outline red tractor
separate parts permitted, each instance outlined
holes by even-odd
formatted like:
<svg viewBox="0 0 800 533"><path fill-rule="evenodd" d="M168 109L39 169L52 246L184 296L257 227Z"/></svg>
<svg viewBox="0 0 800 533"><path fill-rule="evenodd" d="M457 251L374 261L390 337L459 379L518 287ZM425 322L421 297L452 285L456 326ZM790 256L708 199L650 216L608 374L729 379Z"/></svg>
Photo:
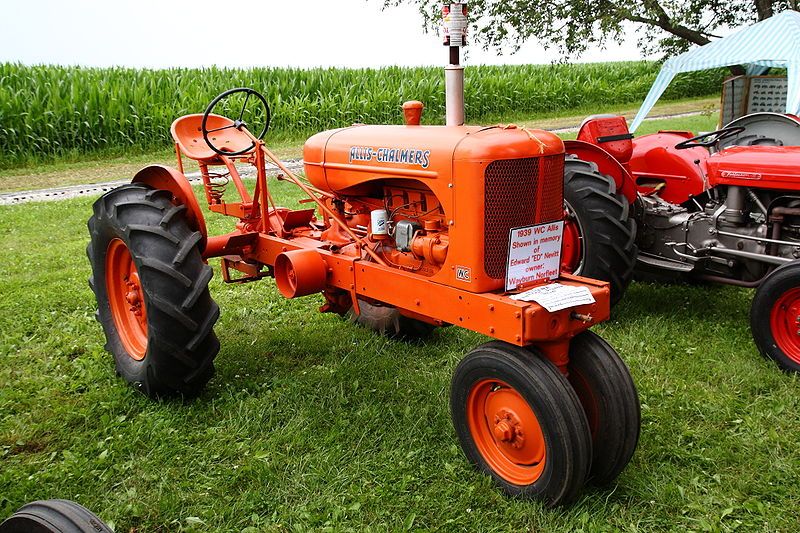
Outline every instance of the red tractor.
<svg viewBox="0 0 800 533"><path fill-rule="evenodd" d="M584 121L575 141L566 141L565 203L569 221L565 230L565 246L572 250L567 267L571 271L612 282L612 300L619 300L634 272L650 278L703 280L757 289L751 311L751 333L760 352L786 371L800 372L800 148L800 120L792 114L756 113L735 120L722 129L697 135L687 131L665 131L633 138L623 117L610 115L592 116Z"/></svg>
<svg viewBox="0 0 800 533"><path fill-rule="evenodd" d="M285 298L321 295L320 311L355 316L363 324L389 334L418 335L452 323L495 339L472 350L456 368L451 385L451 415L460 443L470 461L493 477L508 494L533 497L552 505L571 501L588 479L600 485L613 481L629 461L637 444L640 425L639 397L627 368L613 348L587 328L606 319L610 311L608 283L558 273L563 209L563 141L550 133L507 126L463 126L463 68L458 65L458 47L451 47L451 65L447 68L448 126L420 126L421 102L405 103L405 126L359 125L318 133L304 147L305 177L293 174L261 141L271 117L265 97L250 88L232 89L214 99L204 113L179 117L172 126L179 167L149 166L138 173L131 183L105 194L94 204L88 252L100 320L119 375L150 397L198 394L211 377L220 344L213 328L220 312L209 291L210 258L220 258L224 281L246 283L272 277ZM207 210L235 219L229 233L209 236L201 208L183 171L184 157L199 165ZM265 165L269 158L306 195L305 206L292 210L278 205L270 192ZM257 178L251 192L236 165L254 165ZM228 105L238 97L242 107Z"/></svg>

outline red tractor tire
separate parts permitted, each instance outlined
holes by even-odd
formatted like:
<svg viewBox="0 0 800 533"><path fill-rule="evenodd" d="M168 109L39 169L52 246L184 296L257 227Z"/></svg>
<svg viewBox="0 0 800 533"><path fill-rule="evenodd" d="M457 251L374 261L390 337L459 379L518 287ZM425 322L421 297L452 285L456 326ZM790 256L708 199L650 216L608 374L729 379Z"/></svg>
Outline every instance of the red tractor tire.
<svg viewBox="0 0 800 533"><path fill-rule="evenodd" d="M593 485L604 486L615 480L629 462L637 446L640 433L641 419L639 396L628 368L614 349L600 337L591 331L586 331L573 338L570 343L568 373L568 380L576 392L587 417L592 437L593 457L589 480Z"/></svg>
<svg viewBox="0 0 800 533"><path fill-rule="evenodd" d="M132 183L110 191L95 202L93 215L87 223L91 239L86 251L93 270L89 282L98 303L96 317L102 326L107 340L106 347L113 355L118 374L150 398L172 395L196 396L214 374L213 361L221 346L212 328L219 317L219 307L211 298L208 288L213 269L203 261L199 248L200 233L192 230L187 222L185 206L173 204L171 193Z"/></svg>
<svg viewBox="0 0 800 533"><path fill-rule="evenodd" d="M576 252L577 260L570 265L563 265L564 269L575 274L610 282L612 306L620 300L633 276L638 250L636 243L636 222L631 216L629 203L623 195L618 193L613 178L599 172L596 163L580 160L576 156L568 154L565 161L564 176L564 196L567 215L564 246L571 246ZM569 243L570 236L577 238L577 243Z"/></svg>
<svg viewBox="0 0 800 533"><path fill-rule="evenodd" d="M545 505L554 506L572 502L583 486L591 465L592 447L588 424L577 395L565 378L551 362L530 350L493 340L476 348L460 362L453 375L451 386L451 417L462 448L469 461L480 470L490 475L506 494L541 500Z"/></svg>
<svg viewBox="0 0 800 533"><path fill-rule="evenodd" d="M763 356L774 361L785 372L800 372L800 260L782 265L769 274L756 291L751 307L750 322L752 336L757 347Z"/></svg>
<svg viewBox="0 0 800 533"><path fill-rule="evenodd" d="M79 504L68 500L52 499L31 502L23 506L7 519L0 524L0 533L111 533L111 529L93 513Z"/></svg>

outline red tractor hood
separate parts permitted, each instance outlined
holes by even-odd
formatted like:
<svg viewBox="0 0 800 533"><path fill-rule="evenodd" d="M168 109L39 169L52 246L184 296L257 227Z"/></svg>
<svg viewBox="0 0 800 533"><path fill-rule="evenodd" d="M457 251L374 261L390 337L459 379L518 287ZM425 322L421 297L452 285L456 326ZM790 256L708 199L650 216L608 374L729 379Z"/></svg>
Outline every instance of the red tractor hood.
<svg viewBox="0 0 800 533"><path fill-rule="evenodd" d="M711 186L722 185L727 185L777 189L800 187L800 147L760 146L736 146L721 151L710 156L707 160L708 178Z"/></svg>

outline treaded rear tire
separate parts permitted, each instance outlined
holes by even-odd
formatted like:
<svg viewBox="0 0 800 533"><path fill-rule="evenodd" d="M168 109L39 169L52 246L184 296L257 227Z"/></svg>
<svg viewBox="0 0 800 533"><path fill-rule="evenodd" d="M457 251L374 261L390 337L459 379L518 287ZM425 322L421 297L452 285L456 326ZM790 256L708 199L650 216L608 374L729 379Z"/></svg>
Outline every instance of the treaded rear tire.
<svg viewBox="0 0 800 533"><path fill-rule="evenodd" d="M67 500L53 499L30 502L23 506L9 518L0 524L0 533L111 533L111 529L93 513L78 503Z"/></svg>
<svg viewBox="0 0 800 533"><path fill-rule="evenodd" d="M633 276L638 250L636 243L636 222L630 215L630 206L626 198L617 192L614 179L599 172L596 163L581 160L569 153L565 158L564 179L564 196L567 209L577 220L582 239L581 261L574 274L610 282L611 304L616 304L622 297Z"/></svg>
<svg viewBox="0 0 800 533"><path fill-rule="evenodd" d="M89 282L98 302L97 319L103 327L107 339L106 348L113 354L118 374L144 394L152 398L178 394L191 397L199 393L214 374L213 361L221 346L212 328L219 317L219 307L211 298L208 288L213 269L203 262L198 245L202 234L192 230L187 222L185 206L173 204L171 193L137 184L129 184L110 191L94 203L94 215L87 221L91 240L86 251L93 269ZM140 278L147 324L146 352L141 360L135 359L126 349L112 314L106 282L106 258L110 242L120 239L127 247Z"/></svg>
<svg viewBox="0 0 800 533"><path fill-rule="evenodd" d="M393 339L412 341L421 341L431 336L438 327L431 324L404 316L395 308L390 306L374 305L359 299L360 314L356 314L352 308L347 313L348 318L351 322Z"/></svg>

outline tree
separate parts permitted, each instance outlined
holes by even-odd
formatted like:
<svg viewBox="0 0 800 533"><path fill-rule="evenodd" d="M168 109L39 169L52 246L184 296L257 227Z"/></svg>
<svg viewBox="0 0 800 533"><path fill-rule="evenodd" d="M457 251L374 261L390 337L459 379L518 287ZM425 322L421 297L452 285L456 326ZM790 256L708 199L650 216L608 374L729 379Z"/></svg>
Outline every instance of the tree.
<svg viewBox="0 0 800 533"><path fill-rule="evenodd" d="M621 42L633 25L639 30L639 46L647 54L660 53L670 55L684 51L694 44L703 45L718 37L717 31L759 21L785 9L798 9L798 0L536 0L468 0L468 6L472 22L471 37L486 48L502 49L511 46L515 51L525 40L536 38L546 47L555 47L564 55L578 56L590 46L601 46L610 40ZM418 6L427 29L439 26L442 0L383 0L385 7L413 2Z"/></svg>

